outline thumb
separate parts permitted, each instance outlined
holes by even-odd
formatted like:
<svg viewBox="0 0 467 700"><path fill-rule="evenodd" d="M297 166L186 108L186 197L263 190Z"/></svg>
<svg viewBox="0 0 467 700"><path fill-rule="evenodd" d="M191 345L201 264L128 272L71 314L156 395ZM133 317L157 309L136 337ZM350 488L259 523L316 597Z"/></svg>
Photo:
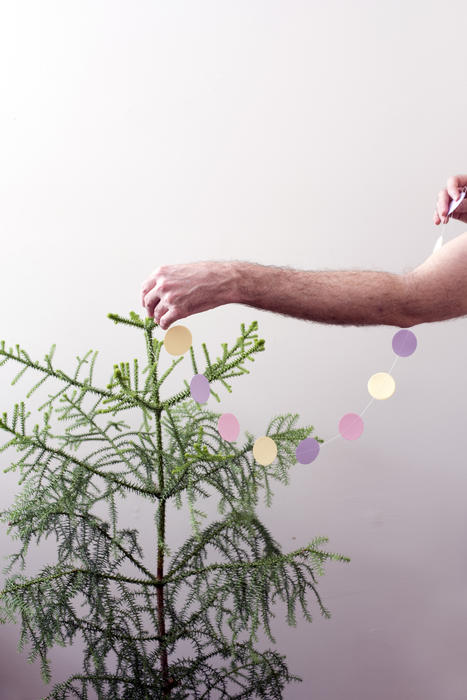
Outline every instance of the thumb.
<svg viewBox="0 0 467 700"><path fill-rule="evenodd" d="M456 175L448 178L446 187L448 193L452 200L456 200L459 198L462 188L467 185L467 175Z"/></svg>

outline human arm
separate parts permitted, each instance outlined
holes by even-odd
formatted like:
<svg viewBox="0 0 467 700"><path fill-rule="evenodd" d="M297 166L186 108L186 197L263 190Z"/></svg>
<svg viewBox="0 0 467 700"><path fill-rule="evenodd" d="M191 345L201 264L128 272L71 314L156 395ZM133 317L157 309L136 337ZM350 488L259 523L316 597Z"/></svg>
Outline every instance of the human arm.
<svg viewBox="0 0 467 700"><path fill-rule="evenodd" d="M164 331L175 321L224 304L238 303L314 322L342 325L390 325L400 327L409 327L422 323L446 320L467 314L467 232L450 241L411 272L403 274L364 270L310 271L284 267L266 266L244 261L209 261L164 266L157 269L142 286L142 304Z"/></svg>

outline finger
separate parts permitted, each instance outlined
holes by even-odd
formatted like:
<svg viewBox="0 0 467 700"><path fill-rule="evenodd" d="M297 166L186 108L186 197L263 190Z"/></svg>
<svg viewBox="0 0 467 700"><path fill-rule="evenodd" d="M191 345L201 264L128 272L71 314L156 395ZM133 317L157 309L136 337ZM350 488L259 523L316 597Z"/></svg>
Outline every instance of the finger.
<svg viewBox="0 0 467 700"><path fill-rule="evenodd" d="M162 266L160 266L152 272L150 277L145 280L142 285L141 290L142 303L144 306L144 297L147 293L152 290L159 280L165 269L166 268Z"/></svg>
<svg viewBox="0 0 467 700"><path fill-rule="evenodd" d="M154 315L155 308L161 299L161 294L157 287L152 288L144 297L143 304L146 309L148 316L153 317Z"/></svg>
<svg viewBox="0 0 467 700"><path fill-rule="evenodd" d="M160 318L159 325L165 332L170 326L170 325L181 318L175 309L170 309Z"/></svg>
<svg viewBox="0 0 467 700"><path fill-rule="evenodd" d="M467 175L456 175L448 178L446 187L450 197L454 200L456 200L459 198L462 187L467 186Z"/></svg>
<svg viewBox="0 0 467 700"><path fill-rule="evenodd" d="M153 288L156 282L155 278L153 277L143 283L141 289L141 301L143 306L145 305L144 302L145 295Z"/></svg>
<svg viewBox="0 0 467 700"><path fill-rule="evenodd" d="M169 311L173 311L173 309L168 309L170 308L166 305L159 303L154 312L154 320L159 326L165 330L166 330L166 326L162 326L161 319L165 316L166 316Z"/></svg>
<svg viewBox="0 0 467 700"><path fill-rule="evenodd" d="M450 197L447 190L441 190L438 195L437 208L438 215L440 219L443 223L447 223L447 215L450 203Z"/></svg>
<svg viewBox="0 0 467 700"><path fill-rule="evenodd" d="M433 220L436 225L439 225L441 222L441 220L438 214L438 212L436 209L433 216Z"/></svg>

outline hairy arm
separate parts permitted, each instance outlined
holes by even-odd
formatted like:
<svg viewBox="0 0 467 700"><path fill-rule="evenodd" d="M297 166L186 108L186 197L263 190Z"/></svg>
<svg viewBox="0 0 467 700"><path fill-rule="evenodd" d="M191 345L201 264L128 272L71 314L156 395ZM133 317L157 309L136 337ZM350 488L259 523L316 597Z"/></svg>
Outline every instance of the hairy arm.
<svg viewBox="0 0 467 700"><path fill-rule="evenodd" d="M409 297L407 281L403 276L386 272L353 270L319 271L305 271L282 267L266 266L240 262L238 266L239 278L237 303L243 304L297 318L323 323L343 325L383 325L408 326L413 324L408 312L408 301Z"/></svg>
<svg viewBox="0 0 467 700"><path fill-rule="evenodd" d="M344 270L330 271L305 271L288 268L259 265L247 262L235 262L237 277L236 293L232 301L294 317L322 323L345 325L391 325L401 327L409 327L420 323L446 320L467 314L467 233L449 242L414 270L403 275L377 271Z"/></svg>
<svg viewBox="0 0 467 700"><path fill-rule="evenodd" d="M208 261L163 266L156 269L142 285L142 304L164 331L175 321L229 303L238 303L302 319L323 323L342 325L388 325L408 327L422 323L446 320L467 314L467 232L447 243L411 272L402 275L379 271L342 270L310 271L264 265L240 261Z"/></svg>

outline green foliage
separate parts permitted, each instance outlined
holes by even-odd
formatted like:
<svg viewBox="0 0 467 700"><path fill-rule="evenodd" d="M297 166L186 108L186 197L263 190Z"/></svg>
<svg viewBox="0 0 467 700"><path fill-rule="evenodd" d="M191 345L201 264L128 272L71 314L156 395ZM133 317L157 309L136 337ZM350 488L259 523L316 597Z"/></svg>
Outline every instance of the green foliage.
<svg viewBox="0 0 467 700"><path fill-rule="evenodd" d="M320 537L286 554L254 512L261 496L269 507L272 499L271 481L288 484L290 466L294 466L296 444L314 431L312 426L297 428L298 415L275 416L266 431L278 446L277 458L270 466L259 465L251 455L255 437L247 432L243 445L225 442L216 430L219 415L191 400L188 381L180 392L163 400L160 391L164 381L184 358L179 356L159 378L159 362L163 341L153 337L154 321L130 311L129 318L108 314L113 321L143 330L148 362L141 375L137 360L116 364L106 389L93 385L93 373L97 352L90 351L79 361L73 377L52 366L54 344L42 363L34 362L19 344L7 351L2 340L0 366L12 359L22 366L12 385L30 369L42 375L29 391L27 398L48 380L59 380L64 386L40 406L44 421L27 430L28 413L23 400L1 418L0 427L10 436L0 452L14 446L22 456L3 471L18 471L23 488L10 508L0 515L21 545L2 572L9 575L0 594L0 622L22 622L18 650L30 644L29 661L40 659L43 682L52 682L48 650L56 644L70 646L78 632L85 640L83 671L54 686L45 699L87 698L91 688L102 698L150 699L155 698L281 698L285 685L300 678L290 675L284 657L272 650L260 651L255 645L259 628L275 643L271 628L274 603L285 602L287 623L295 626L298 613L312 621L307 594L311 594L323 616L330 617L317 592L317 576L323 575L326 560L349 561L346 557L321 550L328 538ZM230 348L223 342L221 353L213 362L203 342L204 369L189 348L193 372L207 376L213 396L216 382L231 391L228 379L248 373L247 365L265 345L256 335L257 321L247 328L241 323L241 334ZM155 505L156 569L146 566L136 529L119 528L117 499L131 491ZM29 546L54 533L57 539L57 562L45 565L36 577L23 575ZM170 507L187 508L193 533L173 555L167 546L166 511ZM207 525L199 502L213 494L218 498L219 519ZM142 421L138 431L115 417L125 409L138 409ZM59 434L52 433L51 414L68 426ZM108 520L98 516L92 509L100 501L108 506ZM89 610L78 615L73 604L82 595ZM190 643L192 654L180 657L177 650L181 642ZM108 671L110 660L117 660L116 671ZM78 378L87 365L87 377Z"/></svg>

